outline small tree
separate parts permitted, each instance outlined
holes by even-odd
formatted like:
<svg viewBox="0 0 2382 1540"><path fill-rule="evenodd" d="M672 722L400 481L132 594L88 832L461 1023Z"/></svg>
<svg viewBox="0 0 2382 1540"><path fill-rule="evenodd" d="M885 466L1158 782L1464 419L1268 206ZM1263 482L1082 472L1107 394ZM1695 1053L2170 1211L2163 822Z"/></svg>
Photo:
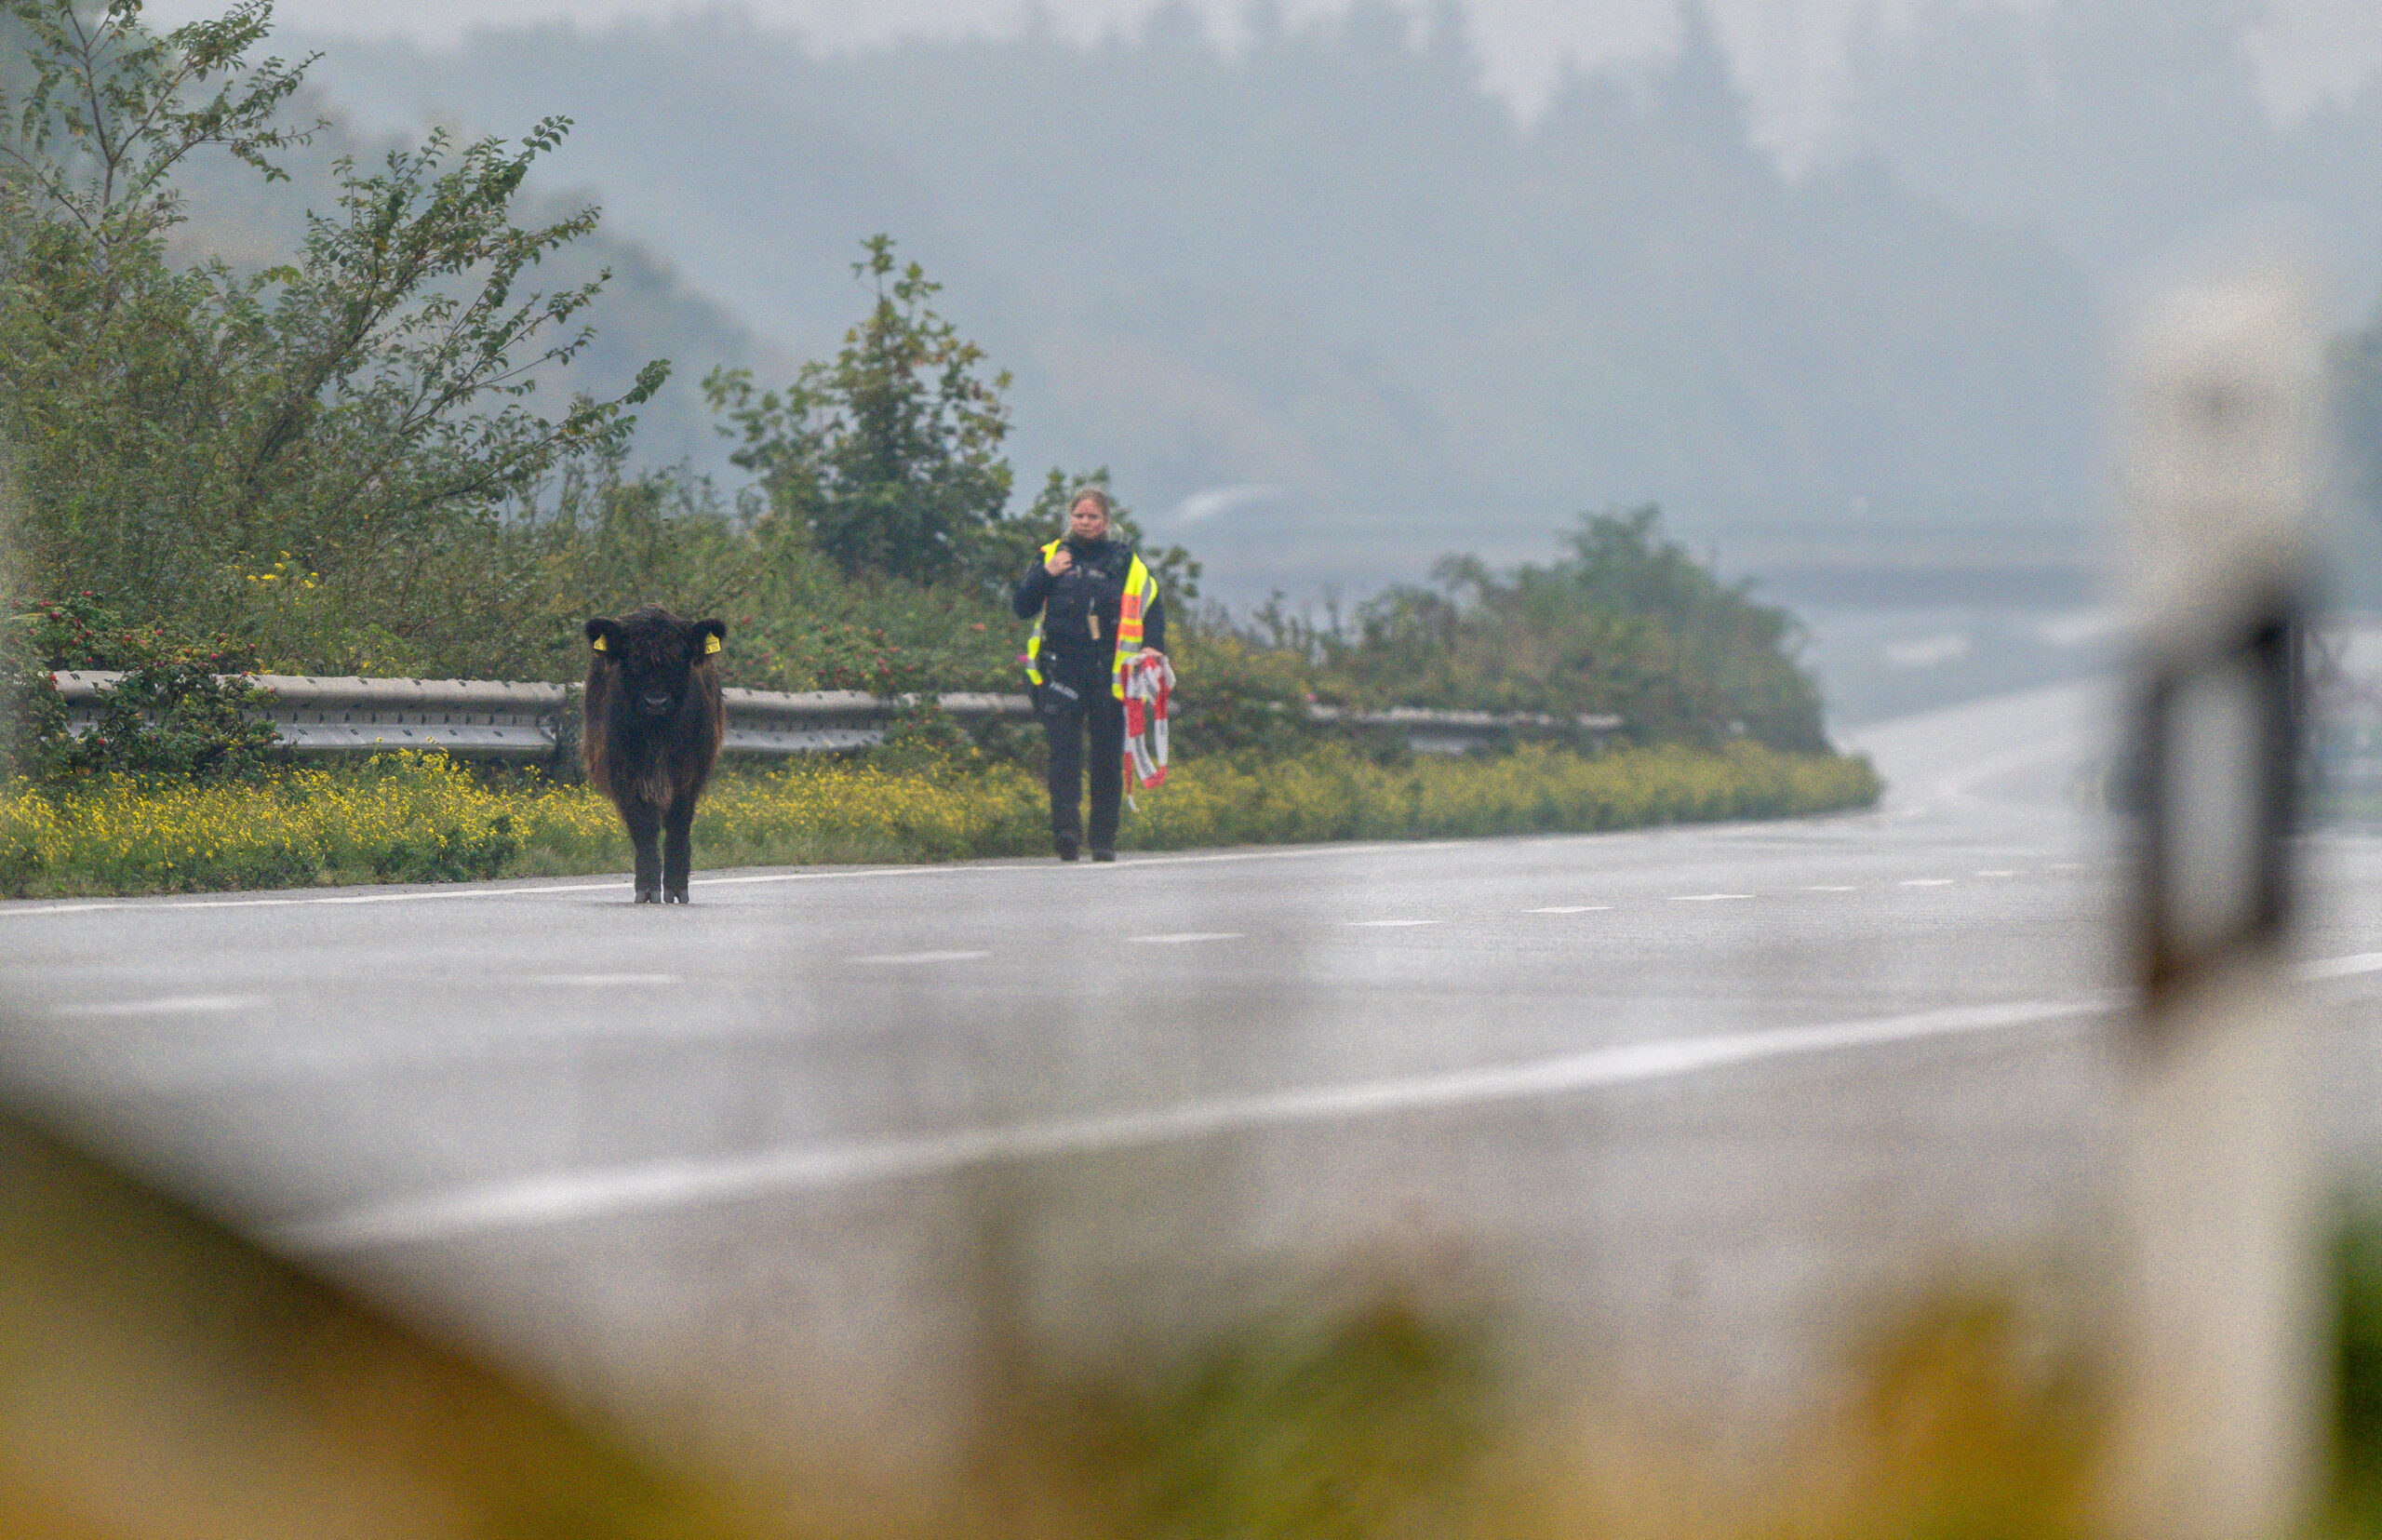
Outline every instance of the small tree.
<svg viewBox="0 0 2382 1540"><path fill-rule="evenodd" d="M315 55L292 66L276 58L250 66L245 56L270 31L271 0L241 0L221 19L192 22L161 38L140 24L141 0L111 0L101 8L63 0L7 0L0 29L11 19L21 32L32 80L13 100L0 93L0 209L65 225L85 238L94 268L103 273L181 221L182 202L172 175L194 151L221 148L272 180L287 180L270 154L308 141L322 124L300 129L279 120Z"/></svg>
<svg viewBox="0 0 2382 1540"><path fill-rule="evenodd" d="M928 304L940 288L916 261L900 262L890 235L869 237L853 275L872 286L876 299L867 315L849 331L836 358L809 362L783 391L758 389L747 369L714 370L703 382L707 400L728 421L721 432L742 441L731 460L760 475L774 517L850 574L872 573L927 582L987 572L994 551L1002 551L1012 471L1000 452L1010 421L1001 395L1011 381L1006 370L984 378L984 353Z"/></svg>
<svg viewBox="0 0 2382 1540"><path fill-rule="evenodd" d="M552 420L527 406L539 369L568 364L591 338L578 319L606 279L547 294L523 288L541 259L595 228L594 208L542 227L516 227L511 214L532 163L561 142L568 119L543 121L515 145L487 139L458 147L442 133L368 171L341 160L336 211L310 215L303 247L286 262L245 275L218 261L174 267L164 239L183 216L172 175L191 154L213 147L281 178L271 155L307 137L279 121L306 65L247 59L270 28L268 0L243 0L225 17L157 35L142 26L141 0L10 0L8 13L27 45L23 89L0 96L0 437L17 452L28 580L52 592L94 589L139 619L170 615L181 625L237 624L258 572L280 555L319 579L355 623L404 635L452 605L456 564L502 591L514 574L497 571L504 503L559 463L620 444L668 366L649 364L632 391L612 401L576 400Z"/></svg>

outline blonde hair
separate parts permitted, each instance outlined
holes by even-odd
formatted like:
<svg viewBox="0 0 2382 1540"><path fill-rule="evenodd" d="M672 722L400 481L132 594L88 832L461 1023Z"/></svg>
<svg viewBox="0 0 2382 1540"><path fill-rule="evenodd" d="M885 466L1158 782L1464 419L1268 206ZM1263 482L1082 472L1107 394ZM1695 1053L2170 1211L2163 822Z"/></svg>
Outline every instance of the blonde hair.
<svg viewBox="0 0 2382 1540"><path fill-rule="evenodd" d="M1066 516L1071 517L1074 511L1086 500L1097 502L1104 520L1114 521L1114 502L1108 492L1099 485L1088 483L1079 487L1071 493L1065 505Z"/></svg>

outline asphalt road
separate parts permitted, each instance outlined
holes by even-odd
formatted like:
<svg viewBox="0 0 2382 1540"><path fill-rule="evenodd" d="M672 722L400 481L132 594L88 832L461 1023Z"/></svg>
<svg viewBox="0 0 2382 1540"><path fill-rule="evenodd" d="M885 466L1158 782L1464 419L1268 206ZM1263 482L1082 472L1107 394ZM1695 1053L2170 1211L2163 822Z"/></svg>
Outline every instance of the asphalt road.
<svg viewBox="0 0 2382 1540"><path fill-rule="evenodd" d="M154 901L0 904L0 975L16 1008L4 1065L20 1097L261 1236L682 1447L770 1475L870 1472L892 1490L958 1457L1002 1364L1112 1372L1170 1353L1251 1309L1355 1272L1495 1293L1537 1360L1722 1422L1789 1404L1823 1376L1858 1319L1945 1270L2089 1252L2098 1231L2118 1022L2112 932L2122 850L2073 794L2108 715L2092 690L2071 687L1880 726L1863 736L1894 789L1874 815L1601 836L1129 856L1113 867L1037 862L698 875L690 908L633 907L624 878ZM2382 990L2382 841L2329 835L2307 842L2312 899L2300 949L2321 981L2325 1136L2352 1166L2374 1149L2373 989Z"/></svg>

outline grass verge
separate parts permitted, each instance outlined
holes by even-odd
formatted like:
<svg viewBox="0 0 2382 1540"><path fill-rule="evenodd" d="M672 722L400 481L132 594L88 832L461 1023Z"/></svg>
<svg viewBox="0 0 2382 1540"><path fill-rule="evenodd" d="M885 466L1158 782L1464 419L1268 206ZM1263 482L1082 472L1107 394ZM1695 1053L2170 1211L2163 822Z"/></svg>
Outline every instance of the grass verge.
<svg viewBox="0 0 2382 1540"><path fill-rule="evenodd" d="M587 788L549 784L490 785L439 756L391 755L359 766L289 770L259 785L154 787L114 779L65 795L45 795L20 783L0 790L0 891L15 897L151 893L599 873L625 869L631 853L612 810ZM1589 757L1530 746L1500 758L1428 759L1389 768L1335 748L1254 769L1213 759L1186 764L1126 818L1125 849L1610 830L1672 823L1797 815L1867 807L1880 787L1866 759L1785 755L1746 743L1717 753L1668 746ZM694 838L699 866L940 860L1036 853L1048 848L1046 804L1039 783L1018 768L899 770L857 759L723 774L701 806Z"/></svg>

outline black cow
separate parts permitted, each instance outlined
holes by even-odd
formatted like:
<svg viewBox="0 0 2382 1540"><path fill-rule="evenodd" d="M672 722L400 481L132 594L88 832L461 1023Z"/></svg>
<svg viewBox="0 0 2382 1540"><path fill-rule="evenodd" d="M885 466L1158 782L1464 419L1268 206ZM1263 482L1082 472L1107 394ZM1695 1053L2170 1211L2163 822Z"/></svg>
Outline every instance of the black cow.
<svg viewBox="0 0 2382 1540"><path fill-rule="evenodd" d="M636 846L636 903L689 903L691 818L725 737L725 714L715 655L721 650L727 627L717 618L690 623L658 606L647 605L618 619L594 618L583 628L593 649L584 693L583 758L589 780L615 804Z"/></svg>

